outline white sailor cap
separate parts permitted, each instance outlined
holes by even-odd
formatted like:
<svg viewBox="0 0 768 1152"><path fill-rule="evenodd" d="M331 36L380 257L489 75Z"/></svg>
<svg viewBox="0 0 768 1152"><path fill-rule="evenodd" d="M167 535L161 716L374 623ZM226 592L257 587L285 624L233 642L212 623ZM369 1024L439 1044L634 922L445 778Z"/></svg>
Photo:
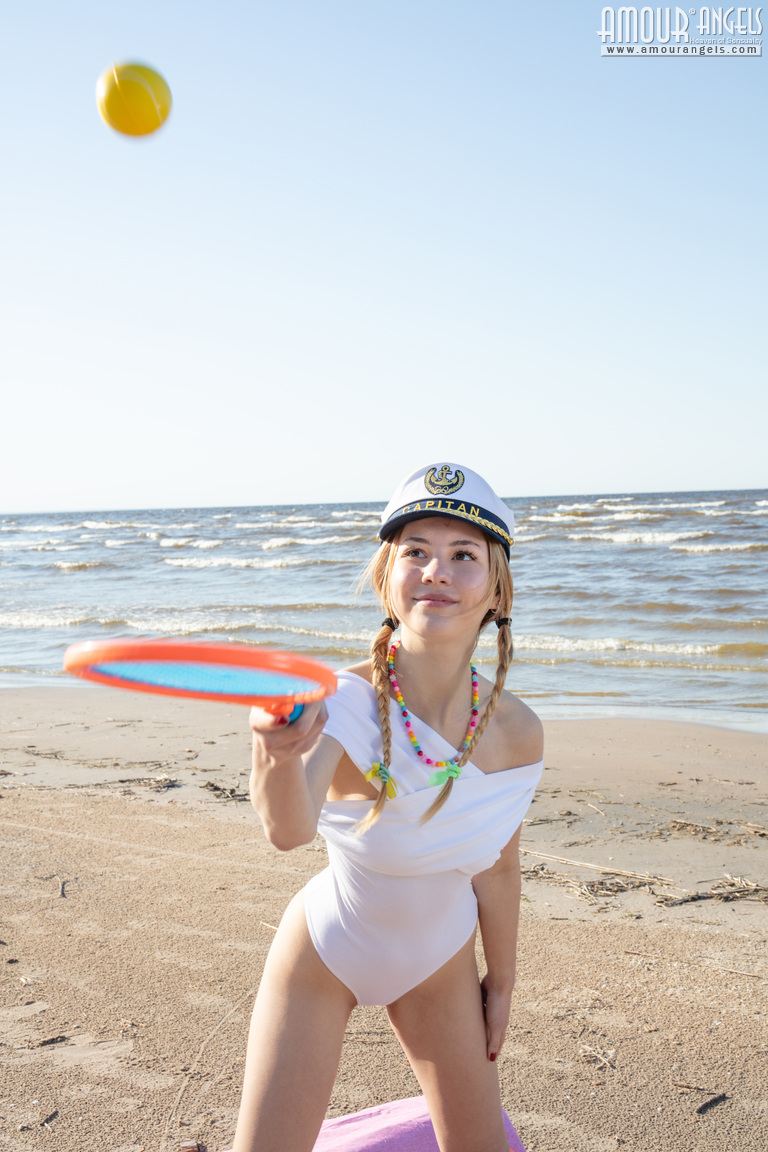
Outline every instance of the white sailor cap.
<svg viewBox="0 0 768 1152"><path fill-rule="evenodd" d="M509 557L514 534L514 517L512 511L502 502L483 478L468 468L452 463L439 463L421 468L410 475L401 483L383 513L379 537L382 541L390 538L405 523L428 516L450 516L474 523L493 538L502 542Z"/></svg>

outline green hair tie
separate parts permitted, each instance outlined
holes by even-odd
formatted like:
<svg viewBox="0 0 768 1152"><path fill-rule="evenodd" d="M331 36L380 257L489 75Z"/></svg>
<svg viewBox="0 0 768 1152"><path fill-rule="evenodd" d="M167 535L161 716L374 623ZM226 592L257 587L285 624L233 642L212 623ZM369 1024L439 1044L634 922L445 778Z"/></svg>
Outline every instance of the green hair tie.
<svg viewBox="0 0 768 1152"><path fill-rule="evenodd" d="M385 788L388 799L394 799L397 794L397 786L395 781L392 777L389 768L384 764L380 762L374 762L371 769L365 775L366 781L371 782L374 777L378 777Z"/></svg>
<svg viewBox="0 0 768 1152"><path fill-rule="evenodd" d="M447 766L444 770L433 773L428 780L428 786L440 786L446 783L449 778L457 779L461 774L462 768L455 764Z"/></svg>

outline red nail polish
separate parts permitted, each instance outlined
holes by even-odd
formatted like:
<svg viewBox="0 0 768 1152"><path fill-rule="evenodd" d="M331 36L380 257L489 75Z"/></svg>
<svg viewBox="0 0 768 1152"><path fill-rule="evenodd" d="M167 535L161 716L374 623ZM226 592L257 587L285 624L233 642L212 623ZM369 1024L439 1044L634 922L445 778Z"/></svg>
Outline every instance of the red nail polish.
<svg viewBox="0 0 768 1152"><path fill-rule="evenodd" d="M495 1052L490 1054L489 1058L491 1062L492 1062L496 1061L497 1055Z"/></svg>

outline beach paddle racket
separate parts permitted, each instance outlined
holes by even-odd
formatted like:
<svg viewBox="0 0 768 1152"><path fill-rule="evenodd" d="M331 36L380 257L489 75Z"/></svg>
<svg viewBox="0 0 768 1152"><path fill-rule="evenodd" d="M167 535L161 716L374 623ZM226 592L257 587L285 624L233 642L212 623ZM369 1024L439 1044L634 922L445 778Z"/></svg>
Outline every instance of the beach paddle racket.
<svg viewBox="0 0 768 1152"><path fill-rule="evenodd" d="M71 674L109 686L159 694L259 706L275 714L288 716L290 722L299 716L305 704L332 694L336 691L336 675L330 668L311 658L280 651L256 648L243 644L219 642L200 642L166 639L133 639L86 642L70 646L64 654L64 669Z"/></svg>

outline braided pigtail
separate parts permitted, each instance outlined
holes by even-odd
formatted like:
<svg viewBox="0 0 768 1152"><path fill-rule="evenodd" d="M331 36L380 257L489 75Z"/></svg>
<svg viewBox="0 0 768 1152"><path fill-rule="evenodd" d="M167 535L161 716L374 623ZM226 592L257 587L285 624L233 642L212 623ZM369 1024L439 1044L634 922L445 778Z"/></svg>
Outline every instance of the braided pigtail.
<svg viewBox="0 0 768 1152"><path fill-rule="evenodd" d="M359 835L378 820L388 797L393 798L397 791L395 782L389 773L392 739L390 705L390 687L387 660L395 620L389 616L382 624L371 646L371 662L372 682L376 695L377 709L382 738L382 762L374 763L365 778L369 781L376 777L380 780L381 786L373 808L357 826L356 830Z"/></svg>
<svg viewBox="0 0 768 1152"><path fill-rule="evenodd" d="M491 567L491 580L496 579L499 602L495 610L488 612L481 626L481 630L494 619L499 621L497 643L498 661L494 684L487 704L474 730L469 744L456 761L457 767L462 768L470 759L493 715L504 686L513 654L513 642L509 615L511 610L513 589L511 573L501 546L492 541L490 545ZM424 824L436 814L447 801L451 793L454 781L452 776L446 780L435 800L421 818L420 823Z"/></svg>

